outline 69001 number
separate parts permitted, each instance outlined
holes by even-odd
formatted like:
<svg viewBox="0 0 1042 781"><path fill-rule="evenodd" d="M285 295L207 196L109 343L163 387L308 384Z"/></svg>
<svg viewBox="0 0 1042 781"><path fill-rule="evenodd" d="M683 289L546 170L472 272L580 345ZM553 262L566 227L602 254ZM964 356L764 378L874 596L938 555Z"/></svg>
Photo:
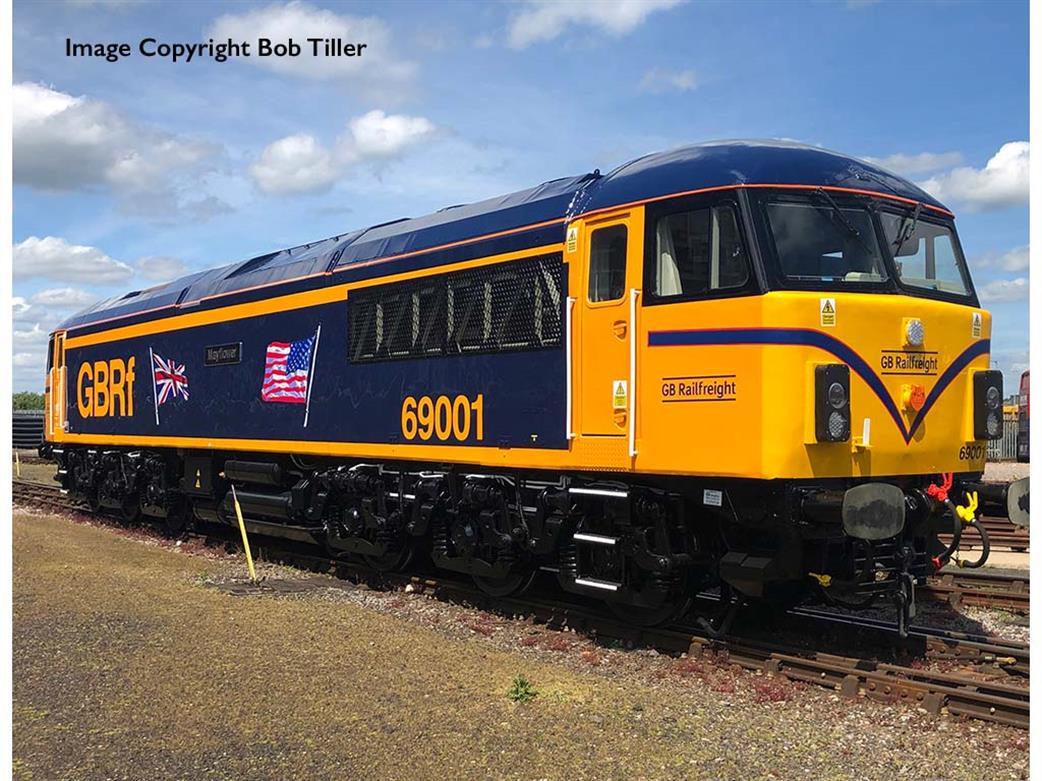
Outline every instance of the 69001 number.
<svg viewBox="0 0 1042 781"><path fill-rule="evenodd" d="M483 441L483 394L479 394L473 399L461 394L453 399L446 395L436 396L406 397L403 401L401 411L401 429L404 438L409 441L416 440L429 441L433 437L440 441L464 441L470 438L472 430L476 441Z"/></svg>

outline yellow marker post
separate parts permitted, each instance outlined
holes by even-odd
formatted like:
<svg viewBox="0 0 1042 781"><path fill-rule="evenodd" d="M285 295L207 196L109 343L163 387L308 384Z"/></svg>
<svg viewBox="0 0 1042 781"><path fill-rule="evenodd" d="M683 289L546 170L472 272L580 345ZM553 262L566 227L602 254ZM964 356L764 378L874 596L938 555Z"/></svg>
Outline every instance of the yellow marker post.
<svg viewBox="0 0 1042 781"><path fill-rule="evenodd" d="M249 575L252 582L256 582L257 580L250 547L240 505L238 501L234 486L231 489L235 511L243 541Z"/></svg>
<svg viewBox="0 0 1042 781"><path fill-rule="evenodd" d="M20 474L20 457L17 448L14 450L15 460L15 467L16 477L20 479L21 475Z"/></svg>

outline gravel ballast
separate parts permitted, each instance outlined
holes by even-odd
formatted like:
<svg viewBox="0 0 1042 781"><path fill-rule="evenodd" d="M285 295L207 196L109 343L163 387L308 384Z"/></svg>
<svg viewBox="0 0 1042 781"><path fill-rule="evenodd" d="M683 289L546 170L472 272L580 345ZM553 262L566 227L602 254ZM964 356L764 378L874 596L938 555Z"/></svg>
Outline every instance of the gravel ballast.
<svg viewBox="0 0 1042 781"><path fill-rule="evenodd" d="M578 635L401 592L379 592L287 568L261 564L271 588L248 597L233 594L246 569L240 559L57 517L18 510L14 512L14 754L17 779L271 779L306 778L699 779L1016 779L1028 777L1027 733L1016 729L929 715L913 708L841 699L829 691L733 670L727 664L596 644ZM506 695L517 673L526 676L538 694L530 703L514 703ZM300 589L279 589L281 580L306 580Z"/></svg>

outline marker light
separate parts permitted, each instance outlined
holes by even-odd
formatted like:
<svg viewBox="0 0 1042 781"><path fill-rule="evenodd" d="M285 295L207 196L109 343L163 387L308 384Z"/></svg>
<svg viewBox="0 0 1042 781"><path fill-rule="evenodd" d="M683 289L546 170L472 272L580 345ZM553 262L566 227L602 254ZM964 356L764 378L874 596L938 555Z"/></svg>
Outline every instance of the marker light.
<svg viewBox="0 0 1042 781"><path fill-rule="evenodd" d="M926 395L925 387L919 384L906 384L902 386L902 400L905 408L914 412L920 411L924 407Z"/></svg>
<svg viewBox="0 0 1042 781"><path fill-rule="evenodd" d="M1001 372L993 370L975 372L973 376L973 397L974 437L978 440L994 440L1001 439L1003 431L1003 415L1002 410L1003 380Z"/></svg>

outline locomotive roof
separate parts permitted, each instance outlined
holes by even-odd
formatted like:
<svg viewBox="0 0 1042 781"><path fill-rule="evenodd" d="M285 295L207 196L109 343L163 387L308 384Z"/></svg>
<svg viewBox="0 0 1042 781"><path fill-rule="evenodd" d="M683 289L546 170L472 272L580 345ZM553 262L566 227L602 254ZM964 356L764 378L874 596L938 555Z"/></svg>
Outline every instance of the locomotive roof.
<svg viewBox="0 0 1042 781"><path fill-rule="evenodd" d="M703 143L645 155L617 167L608 174L593 173L552 180L532 188L470 204L449 207L421 217L396 220L182 277L155 287L103 300L64 321L59 329L70 329L176 306L182 307L213 297L350 269L379 259L396 257L539 225L564 221L590 212L701 189L754 184L831 186L895 196L945 210L944 206L914 184L872 164L818 147L773 140L734 140Z"/></svg>

